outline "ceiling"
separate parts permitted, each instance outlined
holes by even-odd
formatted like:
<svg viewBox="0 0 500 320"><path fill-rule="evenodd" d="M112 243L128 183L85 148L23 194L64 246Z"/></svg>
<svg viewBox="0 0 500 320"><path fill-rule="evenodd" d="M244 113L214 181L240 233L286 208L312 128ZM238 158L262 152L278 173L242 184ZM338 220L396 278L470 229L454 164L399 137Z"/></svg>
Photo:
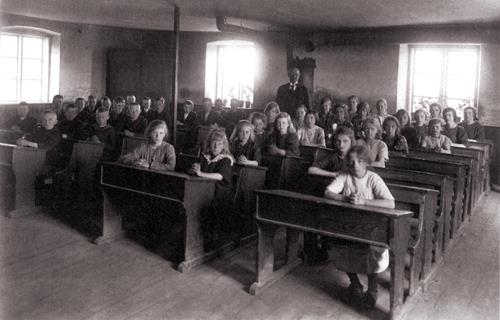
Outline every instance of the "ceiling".
<svg viewBox="0 0 500 320"><path fill-rule="evenodd" d="M173 25L173 3L177 4L181 11L181 31L216 31L215 16L223 16L234 18L228 22L250 27L255 20L269 24L268 29L282 29L288 27L312 30L326 30L346 28L382 27L412 25L489 23L500 23L500 0L494 0L174 0L10 0L0 0L0 10L9 13L60 21L148 29L171 30Z"/></svg>

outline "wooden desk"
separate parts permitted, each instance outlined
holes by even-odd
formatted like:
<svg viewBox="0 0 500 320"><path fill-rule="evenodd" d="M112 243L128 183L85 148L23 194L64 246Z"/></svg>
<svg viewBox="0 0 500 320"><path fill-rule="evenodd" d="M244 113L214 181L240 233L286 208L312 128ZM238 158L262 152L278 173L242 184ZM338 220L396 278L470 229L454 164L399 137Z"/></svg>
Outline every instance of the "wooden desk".
<svg viewBox="0 0 500 320"><path fill-rule="evenodd" d="M489 192L491 188L490 181L490 166L493 149L494 144L492 140L489 140L485 139L487 140L477 141L476 142L470 141L469 144L469 148L476 148L482 150L483 150L484 154L483 162L483 166L485 169L485 181L484 190L485 192Z"/></svg>
<svg viewBox="0 0 500 320"><path fill-rule="evenodd" d="M7 212L7 216L11 218L32 214L40 211L42 209L35 202L35 183L36 177L44 172L46 159L46 154L47 150L43 149L38 149L6 144L0 144L0 148L2 156L2 164L7 172L13 172L14 181L10 181L13 183L15 192L13 208ZM11 171L8 166L11 166Z"/></svg>
<svg viewBox="0 0 500 320"><path fill-rule="evenodd" d="M101 236L94 241L98 244L108 242L123 236L121 215L125 210L123 200L129 195L138 195L150 200L159 202L161 208L173 208L174 213L182 221L183 235L183 244L182 261L178 267L179 271L184 272L202 263L214 255L205 252L203 237L201 229L201 210L210 205L215 193L215 180L190 176L183 173L154 171L116 163L104 162L101 168L101 184L104 196L101 226ZM113 196L112 192L118 192L118 197Z"/></svg>
<svg viewBox="0 0 500 320"><path fill-rule="evenodd" d="M410 233L410 219L413 215L412 211L380 208L368 206L357 206L346 203L284 190L266 190L257 192L257 213L258 235L257 264L257 280L250 286L250 294L256 294L266 287L284 276L301 262L297 255L298 247L298 232L304 231L386 247L390 250L390 269L391 274L390 295L390 314L391 320L397 318L401 311L404 300L404 258L408 248ZM274 271L274 256L273 239L276 229L283 226L289 228L287 255L287 263L281 269Z"/></svg>
<svg viewBox="0 0 500 320"><path fill-rule="evenodd" d="M17 139L21 138L24 134L23 132L10 130L0 130L0 143L12 144L16 144Z"/></svg>
<svg viewBox="0 0 500 320"><path fill-rule="evenodd" d="M410 260L409 271L410 269L409 294L412 295L416 292L418 285L427 283L433 267L433 250L434 228L436 217L436 212L438 205L438 199L439 191L432 189L387 182L386 183L395 200L396 209L402 209L409 210L416 213L415 217L411 221L412 233L412 237L409 248ZM320 197L322 197L326 188L332 181L331 177L309 174L302 179L307 182L298 192L309 194Z"/></svg>

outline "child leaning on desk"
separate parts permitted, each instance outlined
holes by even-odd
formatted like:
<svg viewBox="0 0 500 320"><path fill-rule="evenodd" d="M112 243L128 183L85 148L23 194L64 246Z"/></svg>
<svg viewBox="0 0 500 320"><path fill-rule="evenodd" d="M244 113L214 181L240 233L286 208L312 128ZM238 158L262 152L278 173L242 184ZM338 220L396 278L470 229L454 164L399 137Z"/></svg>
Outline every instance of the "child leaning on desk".
<svg viewBox="0 0 500 320"><path fill-rule="evenodd" d="M354 303L367 308L373 308L376 304L378 288L377 283L377 274L384 271L389 266L389 257L388 250L384 248L347 240L334 239L330 241L332 249L331 254L336 268L346 272L350 280L350 285L347 289L347 295ZM365 146L353 146L348 153L348 170L338 176L327 188L324 196L331 199L349 202L356 205L366 205L389 208L395 207L394 199L388 188L380 176L373 172L367 170L367 166L371 163L369 152ZM364 294L363 287L358 278L357 273L368 274L368 290Z"/></svg>
<svg viewBox="0 0 500 320"><path fill-rule="evenodd" d="M215 196L209 208L203 212L202 225L206 246L214 248L220 244L233 231L236 222L233 214L231 198L233 200L232 185L232 168L234 159L229 150L229 144L224 129L215 128L208 134L203 151L200 156L199 162L194 163L188 173L200 177L216 180L215 189Z"/></svg>
<svg viewBox="0 0 500 320"><path fill-rule="evenodd" d="M120 162L133 165L139 167L157 170L172 171L175 169L176 161L175 149L172 145L164 141L164 139L168 134L168 128L166 124L163 120L153 120L148 126L146 130L146 137L148 137L148 142L142 144L131 153L125 155L120 158Z"/></svg>

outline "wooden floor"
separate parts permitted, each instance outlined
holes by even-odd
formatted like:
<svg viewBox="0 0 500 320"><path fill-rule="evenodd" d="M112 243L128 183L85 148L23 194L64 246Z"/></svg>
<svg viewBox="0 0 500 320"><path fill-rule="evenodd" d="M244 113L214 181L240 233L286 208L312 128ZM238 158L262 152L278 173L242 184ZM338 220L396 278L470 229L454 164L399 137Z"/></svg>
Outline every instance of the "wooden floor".
<svg viewBox="0 0 500 320"><path fill-rule="evenodd" d="M359 311L339 299L339 291L348 284L346 277L330 265L315 267L300 266L292 273L257 296L248 295L247 290L254 278L254 265L255 245L202 266L187 274L182 274L174 270L169 262L127 239L100 246L92 245L85 236L45 214L15 219L0 217L0 319L238 319L384 319L388 306L388 292L383 288L376 311ZM492 193L483 200L473 221L437 274L425 293L420 292L408 306L404 319L463 319L499 320L499 266L500 194Z"/></svg>

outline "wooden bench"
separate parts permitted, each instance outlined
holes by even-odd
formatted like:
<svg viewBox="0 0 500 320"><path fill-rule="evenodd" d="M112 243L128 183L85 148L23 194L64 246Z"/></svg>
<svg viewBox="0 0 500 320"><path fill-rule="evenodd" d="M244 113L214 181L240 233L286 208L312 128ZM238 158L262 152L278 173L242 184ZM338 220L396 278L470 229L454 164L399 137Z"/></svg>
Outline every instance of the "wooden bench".
<svg viewBox="0 0 500 320"><path fill-rule="evenodd" d="M21 138L24 135L23 132L10 130L0 130L0 143L12 144L16 144L17 139Z"/></svg>
<svg viewBox="0 0 500 320"><path fill-rule="evenodd" d="M476 204L480 197L485 192L486 176L486 169L484 166L484 149L473 148L467 147L469 148L458 147L452 146L451 151L453 155L464 156L473 158L477 169L477 175L475 192L474 197L474 204Z"/></svg>
<svg viewBox="0 0 500 320"><path fill-rule="evenodd" d="M464 192L464 209L460 218L460 224L462 225L468 217L470 217L471 213L476 202L476 190L479 185L479 163L472 157L465 155L459 155L438 153L423 151L412 151L405 157L416 158L421 158L435 160L440 160L462 164L465 171Z"/></svg>
<svg viewBox="0 0 500 320"><path fill-rule="evenodd" d="M144 169L116 163L103 162L101 168L101 177L100 184L103 190L103 206L100 224L101 234L95 241L96 245L112 241L123 236L122 219L122 214L133 214L130 209L138 202L146 204L149 208L153 207L158 214L170 216L177 223L181 225L180 237L177 245L181 247L181 261L178 266L178 270L182 272L187 271L209 259L214 257L218 252L205 252L204 241L201 226L201 211L211 204L215 191L215 180L197 177L177 172L163 172Z"/></svg>
<svg viewBox="0 0 500 320"><path fill-rule="evenodd" d="M416 213L415 217L412 221L412 239L409 248L410 261L409 266L409 295L413 295L416 291L419 285L428 282L432 265L433 245L435 216L438 204L438 197L439 191L431 189L392 183L387 183L388 187L395 199L397 209L403 209L410 210ZM332 181L331 177L309 174L303 178L307 179L307 183L303 184L302 190L296 190L299 192L316 196L322 197L326 188ZM315 186L311 189L309 186Z"/></svg>
<svg viewBox="0 0 500 320"><path fill-rule="evenodd" d="M445 239L448 238L454 240L458 239L459 231L462 231L461 224L461 218L465 208L464 204L465 173L464 165L459 163L440 160L433 160L425 158L399 156L393 155L386 164L390 168L397 168L407 170L411 170L443 174L449 176L453 183L453 197L450 224L449 231L450 231L449 236L445 235Z"/></svg>
<svg viewBox="0 0 500 320"><path fill-rule="evenodd" d="M387 247L390 252L390 319L396 319L401 314L404 300L404 262L408 247L410 235L410 220L413 215L412 211L352 205L348 203L282 190L263 190L257 192L257 221L258 229L257 272L256 281L252 284L249 290L251 294L257 294L266 287L283 277L294 268L302 262L298 257L298 246L299 233L303 231L310 232L332 237L357 241L373 245ZM287 253L286 264L278 270L274 270L274 253L273 240L275 232L278 227L287 227Z"/></svg>
<svg viewBox="0 0 500 320"><path fill-rule="evenodd" d="M483 162L482 167L484 168L485 172L484 184L483 188L484 192L488 192L491 190L490 173L490 168L491 158L493 154L493 141L489 140L485 140L481 141L476 141L478 142L470 141L468 145L470 148L483 150L484 154Z"/></svg>

